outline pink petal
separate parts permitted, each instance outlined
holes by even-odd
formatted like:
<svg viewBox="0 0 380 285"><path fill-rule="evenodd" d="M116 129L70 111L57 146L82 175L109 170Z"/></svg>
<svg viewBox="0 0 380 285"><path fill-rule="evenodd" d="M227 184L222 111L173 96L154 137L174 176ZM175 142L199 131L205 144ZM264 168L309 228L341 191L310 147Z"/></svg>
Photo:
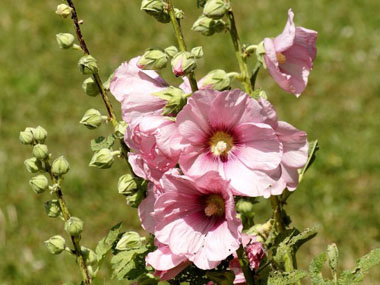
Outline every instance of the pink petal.
<svg viewBox="0 0 380 285"><path fill-rule="evenodd" d="M296 45L301 46L307 50L310 57L311 57L312 61L315 59L317 50L316 49L317 32L313 30L308 29L301 27L296 27L296 32L295 43Z"/></svg>
<svg viewBox="0 0 380 285"><path fill-rule="evenodd" d="M153 252L149 253L147 257L146 258L146 262L157 270L162 271L166 271L174 268L182 263L187 261L187 258L185 256L181 256L173 254L170 249L167 245L162 244L158 248L158 249Z"/></svg>
<svg viewBox="0 0 380 285"><path fill-rule="evenodd" d="M154 209L154 205L157 197L154 192L153 187L154 189L154 185L153 183L149 183L148 185L147 196L140 204L138 208L138 213L143 229L153 234L154 232L155 227L155 223L154 219L151 214L153 213Z"/></svg>
<svg viewBox="0 0 380 285"><path fill-rule="evenodd" d="M284 29L283 32L274 39L274 45L277 52L282 52L289 48L289 47L293 45L295 37L296 31L296 29L293 21L294 17L294 14L290 8L288 11L288 20Z"/></svg>

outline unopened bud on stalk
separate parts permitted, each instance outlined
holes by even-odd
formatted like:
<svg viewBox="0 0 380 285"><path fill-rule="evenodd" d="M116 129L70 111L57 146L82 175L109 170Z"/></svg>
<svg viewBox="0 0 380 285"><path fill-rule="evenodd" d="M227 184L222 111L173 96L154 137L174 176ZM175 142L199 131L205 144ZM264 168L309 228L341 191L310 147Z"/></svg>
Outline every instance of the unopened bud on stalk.
<svg viewBox="0 0 380 285"><path fill-rule="evenodd" d="M141 10L143 10L150 15L154 16L159 22L166 23L170 22L170 17L165 8L164 2L161 0L143 0L141 6Z"/></svg>
<svg viewBox="0 0 380 285"><path fill-rule="evenodd" d="M195 47L191 50L191 54L192 54L196 57L194 58L199 58L203 57L204 54L203 49L201 46L197 46L199 47Z"/></svg>
<svg viewBox="0 0 380 285"><path fill-rule="evenodd" d="M134 193L138 187L137 183L133 175L128 173L120 177L118 183L118 193L124 195L129 195Z"/></svg>
<svg viewBox="0 0 380 285"><path fill-rule="evenodd" d="M38 175L29 180L29 183L32 189L36 194L40 194L44 192L48 189L48 179L43 175Z"/></svg>
<svg viewBox="0 0 380 285"><path fill-rule="evenodd" d="M116 125L114 129L114 133L117 138L122 139L124 138L124 135L127 127L127 123L124 121L119 121Z"/></svg>
<svg viewBox="0 0 380 285"><path fill-rule="evenodd" d="M55 254L59 254L64 251L66 247L66 243L64 238L63 237L59 235L55 235L44 242L46 246L50 253Z"/></svg>
<svg viewBox="0 0 380 285"><path fill-rule="evenodd" d="M192 72L193 72L197 65L196 62L195 57L192 53L185 51L184 52L180 52L175 55L171 61L172 69L175 76L184 76Z"/></svg>
<svg viewBox="0 0 380 285"><path fill-rule="evenodd" d="M168 48L164 49L165 53L170 57L173 57L176 53L177 55L178 51L177 47L173 46L169 46Z"/></svg>
<svg viewBox="0 0 380 285"><path fill-rule="evenodd" d="M223 17L226 13L229 7L225 0L208 0L204 7L203 12L204 15L211 18L215 19L219 19Z"/></svg>
<svg viewBox="0 0 380 285"><path fill-rule="evenodd" d="M72 46L73 48L74 41L75 39L73 35L69 33L60 33L56 35L56 39L58 44L61 49L70 49Z"/></svg>
<svg viewBox="0 0 380 285"><path fill-rule="evenodd" d="M39 126L33 129L33 136L35 140L39 143L44 143L47 137L47 132L43 127Z"/></svg>
<svg viewBox="0 0 380 285"><path fill-rule="evenodd" d="M34 157L32 158L26 159L24 162L24 164L26 168L29 173L35 173L39 171L43 170L43 166L41 161Z"/></svg>
<svg viewBox="0 0 380 285"><path fill-rule="evenodd" d="M143 199L144 199L144 194L145 190L143 188L139 188L135 193L126 196L126 200L128 205L134 208L137 208L140 204Z"/></svg>
<svg viewBox="0 0 380 285"><path fill-rule="evenodd" d="M49 156L48 147L44 144L36 144L33 148L32 152L33 156L39 160L46 160Z"/></svg>
<svg viewBox="0 0 380 285"><path fill-rule="evenodd" d="M159 49L150 49L145 52L140 58L137 64L138 67L142 69L158 70L163 68L166 67L168 60L169 59L167 54L163 51Z"/></svg>
<svg viewBox="0 0 380 285"><path fill-rule="evenodd" d="M222 20L216 20L202 15L195 21L192 27L192 30L200 33L205 36L210 36L217 32L222 32L225 28L225 22Z"/></svg>
<svg viewBox="0 0 380 285"><path fill-rule="evenodd" d="M203 86L209 86L213 89L215 90L222 91L230 88L231 81L229 76L228 75L225 71L220 69L216 69L208 73L205 77L202 83Z"/></svg>
<svg viewBox="0 0 380 285"><path fill-rule="evenodd" d="M21 131L19 135L19 139L22 144L32 144L33 142L34 137L33 134L33 128L29 128L29 127L22 131Z"/></svg>
<svg viewBox="0 0 380 285"><path fill-rule="evenodd" d="M98 262L96 253L91 249L87 248L83 246L81 246L81 251L86 262L87 267L88 266L92 266L97 265Z"/></svg>
<svg viewBox="0 0 380 285"><path fill-rule="evenodd" d="M104 148L100 150L96 152L95 152L90 162L89 166L94 167L96 167L102 169L106 169L111 167L114 161L114 156L120 154L120 151L112 151L108 148Z"/></svg>
<svg viewBox="0 0 380 285"><path fill-rule="evenodd" d="M166 104L162 113L164 115L176 114L180 112L186 103L185 92L184 94L183 90L175 87L169 87L163 90L152 94L153 95L165 100L167 100L167 104Z"/></svg>
<svg viewBox="0 0 380 285"><path fill-rule="evenodd" d="M141 247L142 245L142 239L138 233L133 231L128 232L124 233L120 240L118 242L116 246L116 250L122 251L124 250L128 250Z"/></svg>
<svg viewBox="0 0 380 285"><path fill-rule="evenodd" d="M98 67L96 61L96 59L90 55L86 55L82 57L81 57L78 63L79 68L82 73L82 74L86 75L93 74L98 72Z"/></svg>
<svg viewBox="0 0 380 285"><path fill-rule="evenodd" d="M107 116L102 116L102 115L98 110L94 109L90 109L86 111L80 122L80 124L84 125L85 126L89 129L94 129L100 126L102 122L107 120Z"/></svg>
<svg viewBox="0 0 380 285"><path fill-rule="evenodd" d="M83 221L80 219L76 217L70 217L70 219L65 222L65 230L69 235L74 236L78 236L82 233L83 229Z"/></svg>
<svg viewBox="0 0 380 285"><path fill-rule="evenodd" d="M96 83L93 79L94 78L88 77L82 84L82 88L87 95L90 96L94 97L98 95L99 93L99 89Z"/></svg>
<svg viewBox="0 0 380 285"><path fill-rule="evenodd" d="M236 204L236 210L244 215L252 216L250 215L253 214L254 214L254 206L252 202L242 199L240 199Z"/></svg>
<svg viewBox="0 0 380 285"><path fill-rule="evenodd" d="M54 175L56 176L60 176L64 175L69 171L70 167L68 161L62 156L61 156L53 161L51 170Z"/></svg>
<svg viewBox="0 0 380 285"><path fill-rule="evenodd" d="M48 217L55 218L60 216L61 214L61 210L60 205L58 200L50 200L52 201L48 201L44 204L46 215L47 213Z"/></svg>
<svg viewBox="0 0 380 285"><path fill-rule="evenodd" d="M184 18L184 14L183 10L179 10L181 9L174 8L175 15L176 19L182 20Z"/></svg>
<svg viewBox="0 0 380 285"><path fill-rule="evenodd" d="M73 10L72 8L65 4L60 4L57 6L56 13L56 14L64 18L66 18L71 15L71 14Z"/></svg>

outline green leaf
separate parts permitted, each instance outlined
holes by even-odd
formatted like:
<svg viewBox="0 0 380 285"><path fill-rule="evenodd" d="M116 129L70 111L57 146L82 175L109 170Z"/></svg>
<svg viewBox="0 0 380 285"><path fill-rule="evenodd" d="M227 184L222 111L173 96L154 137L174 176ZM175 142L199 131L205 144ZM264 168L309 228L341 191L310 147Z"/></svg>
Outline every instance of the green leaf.
<svg viewBox="0 0 380 285"><path fill-rule="evenodd" d="M230 271L208 271L206 274L207 277L216 284L222 285L226 285L233 284L234 278L235 280L235 276L234 272Z"/></svg>
<svg viewBox="0 0 380 285"><path fill-rule="evenodd" d="M326 261L326 253L324 252L313 259L309 267L309 273L313 284L325 284L322 273L323 266Z"/></svg>
<svg viewBox="0 0 380 285"><path fill-rule="evenodd" d="M90 144L92 152L93 151L98 151L104 148L108 148L112 147L115 141L115 138L111 135L106 138L102 136L101 136L95 139L92 139Z"/></svg>
<svg viewBox="0 0 380 285"><path fill-rule="evenodd" d="M122 223L118 223L118 224L112 227L106 237L101 240L96 247L95 252L97 256L98 262L101 263L103 259L104 259L106 255L111 249L113 245L118 239L118 237L120 233Z"/></svg>
<svg viewBox="0 0 380 285"><path fill-rule="evenodd" d="M291 272L282 272L276 271L270 274L269 278L268 279L268 285L280 285L293 284L299 281L308 275L305 271L295 270Z"/></svg>
<svg viewBox="0 0 380 285"><path fill-rule="evenodd" d="M303 178L304 175L311 165L312 165L316 158L316 153L319 149L319 147L318 140L313 141L309 142L309 152L308 159L304 167L301 171L299 175L299 182L301 182Z"/></svg>
<svg viewBox="0 0 380 285"><path fill-rule="evenodd" d="M329 262L329 265L332 271L332 273L335 279L336 279L337 270L339 254L337 246L333 243L334 244L329 245L327 251L328 258Z"/></svg>
<svg viewBox="0 0 380 285"><path fill-rule="evenodd" d="M141 248L125 251L119 252L111 259L111 263L113 271L112 278L120 280L126 279L133 280L146 273L145 261L145 257L148 249L144 246L140 247Z"/></svg>

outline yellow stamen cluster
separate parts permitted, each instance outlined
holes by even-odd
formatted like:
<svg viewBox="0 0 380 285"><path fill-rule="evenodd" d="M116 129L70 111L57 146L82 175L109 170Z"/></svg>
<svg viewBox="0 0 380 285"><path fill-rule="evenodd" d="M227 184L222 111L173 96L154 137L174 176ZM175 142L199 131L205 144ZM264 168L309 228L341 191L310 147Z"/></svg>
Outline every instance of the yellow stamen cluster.
<svg viewBox="0 0 380 285"><path fill-rule="evenodd" d="M286 61L286 56L282 53L280 52L275 55L277 55L277 59L279 64L284 64Z"/></svg>
<svg viewBox="0 0 380 285"><path fill-rule="evenodd" d="M233 140L232 136L222 131L218 131L210 138L209 143L211 150L212 153L217 156L224 155L225 155L232 149L233 145Z"/></svg>
<svg viewBox="0 0 380 285"><path fill-rule="evenodd" d="M209 217L213 216L220 217L224 215L225 211L225 205L224 200L220 195L216 194L211 194L213 195L208 196L206 200L206 206L204 210L205 214Z"/></svg>

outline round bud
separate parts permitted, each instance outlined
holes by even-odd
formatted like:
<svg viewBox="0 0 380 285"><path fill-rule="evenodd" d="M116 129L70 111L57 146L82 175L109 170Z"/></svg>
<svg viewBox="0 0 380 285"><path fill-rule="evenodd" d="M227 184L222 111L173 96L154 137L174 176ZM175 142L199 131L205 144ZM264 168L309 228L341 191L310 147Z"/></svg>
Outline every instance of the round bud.
<svg viewBox="0 0 380 285"><path fill-rule="evenodd" d="M80 124L84 125L85 126L89 129L94 129L100 126L101 124L105 119L98 110L94 109L90 109L86 111L80 122Z"/></svg>
<svg viewBox="0 0 380 285"><path fill-rule="evenodd" d="M90 55L86 55L82 57L81 57L78 63L79 68L82 74L86 75L93 74L98 72L98 65L97 67L96 59Z"/></svg>
<svg viewBox="0 0 380 285"><path fill-rule="evenodd" d="M145 190L141 189L138 189L135 193L126 196L126 200L128 205L134 208L137 208L140 204L141 202L144 198L144 194Z"/></svg>
<svg viewBox="0 0 380 285"><path fill-rule="evenodd" d="M128 195L133 194L138 187L136 181L132 175L133 174L125 174L119 178L118 185L118 193L124 195Z"/></svg>
<svg viewBox="0 0 380 285"><path fill-rule="evenodd" d="M176 53L177 55L178 51L177 47L173 46L170 46L164 49L164 50L167 55L171 57L173 57Z"/></svg>
<svg viewBox="0 0 380 285"><path fill-rule="evenodd" d="M70 219L65 222L65 231L72 236L78 236L82 233L83 229L83 221L80 219L76 217L70 217Z"/></svg>
<svg viewBox="0 0 380 285"><path fill-rule="evenodd" d="M192 53L185 51L184 52L180 52L175 55L171 61L172 69L175 76L184 76L192 72L193 72L197 65L196 62L195 57Z"/></svg>
<svg viewBox="0 0 380 285"><path fill-rule="evenodd" d="M134 248L138 248L142 246L142 239L138 233L133 231L131 231L123 234L123 235L116 245L116 249L120 251L134 249Z"/></svg>
<svg viewBox="0 0 380 285"><path fill-rule="evenodd" d="M93 79L94 78L88 77L82 84L82 88L88 96L92 96L93 97L98 95L99 93L99 89L96 83Z"/></svg>
<svg viewBox="0 0 380 285"><path fill-rule="evenodd" d="M122 139L124 138L124 135L127 127L127 123L124 121L119 121L116 125L114 129L114 133L117 138Z"/></svg>
<svg viewBox="0 0 380 285"><path fill-rule="evenodd" d="M55 254L59 254L63 251L65 250L66 244L65 240L62 236L58 235L56 235L44 242L46 246L50 253Z"/></svg>
<svg viewBox="0 0 380 285"><path fill-rule="evenodd" d="M69 49L73 46L74 42L75 39L73 35L69 33L60 33L56 35L56 39L58 44L61 49Z"/></svg>
<svg viewBox="0 0 380 285"><path fill-rule="evenodd" d="M20 142L23 144L32 144L34 139L33 132L34 131L33 128L26 128L25 130L20 132L19 137Z"/></svg>
<svg viewBox="0 0 380 285"><path fill-rule="evenodd" d="M48 217L55 218L60 216L61 214L61 208L58 200L50 200L52 201L48 201L44 204L46 215L47 213Z"/></svg>
<svg viewBox="0 0 380 285"><path fill-rule="evenodd" d="M46 160L49 156L48 147L44 144L36 144L33 148L32 152L33 156L39 160Z"/></svg>
<svg viewBox="0 0 380 285"><path fill-rule="evenodd" d="M217 70L213 70L206 75L202 83L202 86L206 86L210 87L215 90L222 91L230 88L231 81L230 78L225 71L220 69L215 69Z"/></svg>
<svg viewBox="0 0 380 285"><path fill-rule="evenodd" d="M158 70L163 68L166 67L168 60L168 55L163 51L159 49L150 49L145 52L140 58L137 65L139 68L143 69Z"/></svg>
<svg viewBox="0 0 380 285"><path fill-rule="evenodd" d="M205 5L203 10L203 14L208 17L215 19L219 19L223 17L226 13L228 9L228 6L225 0L208 0Z"/></svg>
<svg viewBox="0 0 380 285"><path fill-rule="evenodd" d="M167 100L167 104L166 104L162 113L163 115L167 115L178 114L182 109L186 102L185 94L182 89L174 87L171 86L161 91L154 93L151 94L165 100Z"/></svg>
<svg viewBox="0 0 380 285"><path fill-rule="evenodd" d="M43 166L41 162L41 161L34 157L32 158L26 159L24 162L24 164L26 168L29 173L35 173L39 171L43 170Z"/></svg>
<svg viewBox="0 0 380 285"><path fill-rule="evenodd" d="M51 170L54 175L56 176L60 176L64 175L69 171L70 167L68 161L62 156L61 156L53 161Z"/></svg>
<svg viewBox="0 0 380 285"><path fill-rule="evenodd" d="M96 167L102 169L106 169L111 167L114 161L114 154L119 153L120 152L113 152L109 149L108 148L104 148L100 150L96 152L95 152L90 162L89 166L94 167Z"/></svg>
<svg viewBox="0 0 380 285"><path fill-rule="evenodd" d="M71 14L73 10L72 8L65 4L60 4L57 6L56 13L56 14L64 18L66 18L71 15Z"/></svg>
<svg viewBox="0 0 380 285"><path fill-rule="evenodd" d="M33 129L33 135L35 140L39 143L44 143L47 137L47 132L43 127L39 126Z"/></svg>
<svg viewBox="0 0 380 285"><path fill-rule="evenodd" d="M44 192L48 189L48 185L49 183L47 178L43 175L38 175L29 180L29 184L34 192L37 194L40 194Z"/></svg>

